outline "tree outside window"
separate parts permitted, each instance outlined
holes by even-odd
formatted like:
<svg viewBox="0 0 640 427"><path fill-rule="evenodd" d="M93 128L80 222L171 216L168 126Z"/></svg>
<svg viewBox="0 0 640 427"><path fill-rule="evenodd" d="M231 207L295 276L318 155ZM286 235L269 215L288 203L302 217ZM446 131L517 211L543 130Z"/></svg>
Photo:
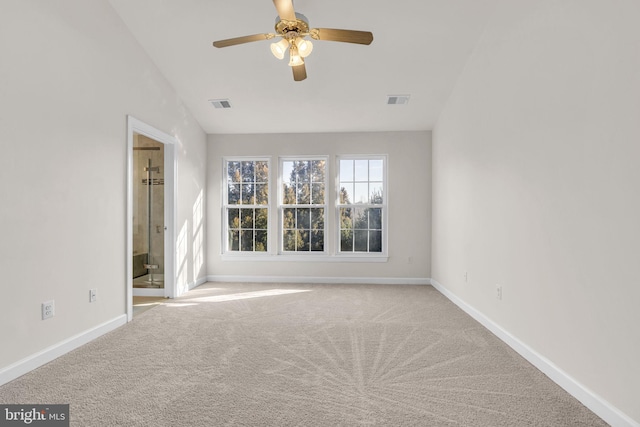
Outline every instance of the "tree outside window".
<svg viewBox="0 0 640 427"><path fill-rule="evenodd" d="M371 158L341 158L339 162L339 194L337 207L340 227L339 234L339 253L384 253L384 217L386 213L386 196L384 192L385 187L384 158L378 157Z"/></svg>
<svg viewBox="0 0 640 427"><path fill-rule="evenodd" d="M268 248L269 187L269 162L265 160L228 160L226 164L226 175L227 179L225 205L227 237L226 250L230 252L267 252Z"/></svg>
<svg viewBox="0 0 640 427"><path fill-rule="evenodd" d="M284 159L281 163L282 197L280 206L282 219L282 252L325 252L326 175L326 159Z"/></svg>

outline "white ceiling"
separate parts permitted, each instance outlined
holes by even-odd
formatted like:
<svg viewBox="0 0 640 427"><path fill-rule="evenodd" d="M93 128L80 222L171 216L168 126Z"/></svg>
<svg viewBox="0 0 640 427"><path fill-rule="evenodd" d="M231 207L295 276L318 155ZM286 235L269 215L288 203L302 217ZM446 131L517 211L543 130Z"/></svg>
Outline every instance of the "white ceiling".
<svg viewBox="0 0 640 427"><path fill-rule="evenodd" d="M308 79L295 83L286 59L279 62L271 53L268 40L219 49L212 46L212 41L253 34L273 32L277 13L271 0L110 0L117 13L176 90L184 102L207 133L281 133L422 130L432 129L467 60L480 36L497 0L294 0L295 10L308 18L311 26L372 31L375 39L370 46L314 40L314 50L306 60ZM386 96L411 94L409 105L386 106ZM232 109L214 109L208 99L229 98Z"/></svg>

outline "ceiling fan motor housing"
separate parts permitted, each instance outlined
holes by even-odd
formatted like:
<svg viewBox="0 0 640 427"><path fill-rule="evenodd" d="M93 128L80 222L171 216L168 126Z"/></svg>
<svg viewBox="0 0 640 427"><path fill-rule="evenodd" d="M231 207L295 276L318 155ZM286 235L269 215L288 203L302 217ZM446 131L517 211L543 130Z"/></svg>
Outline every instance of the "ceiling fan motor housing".
<svg viewBox="0 0 640 427"><path fill-rule="evenodd" d="M293 21L281 19L278 16L276 19L275 30L277 34L287 39L294 39L298 37L303 37L309 34L309 28L308 19L303 15L299 13L295 13L297 19Z"/></svg>

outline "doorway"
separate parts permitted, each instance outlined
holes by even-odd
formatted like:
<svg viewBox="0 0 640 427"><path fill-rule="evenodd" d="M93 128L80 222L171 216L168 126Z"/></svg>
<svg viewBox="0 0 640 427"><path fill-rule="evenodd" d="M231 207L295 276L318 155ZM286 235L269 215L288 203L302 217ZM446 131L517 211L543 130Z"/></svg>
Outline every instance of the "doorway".
<svg viewBox="0 0 640 427"><path fill-rule="evenodd" d="M175 294L175 237L176 163L175 159L176 139L153 127L128 115L128 127L127 174L128 180L127 197L126 299L127 316L129 321L133 318L133 296L174 298Z"/></svg>
<svg viewBox="0 0 640 427"><path fill-rule="evenodd" d="M133 161L133 272L133 279L134 297L137 289L164 289L164 233L166 229L164 222L164 144L140 134L134 132Z"/></svg>

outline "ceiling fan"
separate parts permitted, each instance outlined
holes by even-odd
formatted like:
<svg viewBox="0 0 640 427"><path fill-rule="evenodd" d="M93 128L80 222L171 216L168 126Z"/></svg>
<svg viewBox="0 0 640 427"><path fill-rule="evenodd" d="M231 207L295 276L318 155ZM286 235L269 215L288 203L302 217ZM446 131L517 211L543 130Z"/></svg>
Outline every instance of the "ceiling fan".
<svg viewBox="0 0 640 427"><path fill-rule="evenodd" d="M292 68L295 81L303 81L307 76L304 59L312 52L313 46L310 40L304 38L308 36L315 40L335 41L368 45L374 40L372 32L351 30L322 28L309 28L308 20L305 16L294 11L293 0L273 0L279 17L275 26L275 33L257 34L212 42L214 47L220 48L257 41L273 39L277 37L281 37L280 41L271 44L271 52L279 59L283 59L288 49L289 52L289 64Z"/></svg>

